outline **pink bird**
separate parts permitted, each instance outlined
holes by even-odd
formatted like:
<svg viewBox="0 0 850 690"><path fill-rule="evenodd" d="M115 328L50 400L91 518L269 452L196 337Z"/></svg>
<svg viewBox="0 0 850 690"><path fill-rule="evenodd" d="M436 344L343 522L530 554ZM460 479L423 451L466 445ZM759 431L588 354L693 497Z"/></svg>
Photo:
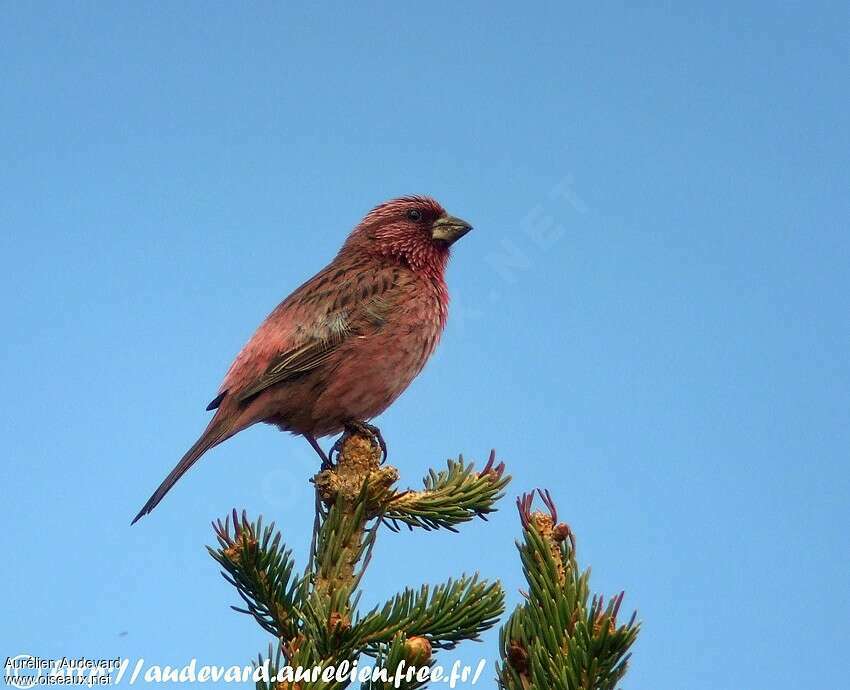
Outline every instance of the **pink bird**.
<svg viewBox="0 0 850 690"><path fill-rule="evenodd" d="M355 427L370 429L385 448L377 430L365 423L385 410L417 376L438 343L446 321L449 298L444 276L451 245L472 229L467 222L447 214L440 204L428 197L412 196L391 200L376 207L355 227L332 262L291 294L271 312L234 360L208 410L217 410L207 427L134 518L133 523L152 511L170 489L206 451L260 421L304 437L322 458L324 467L331 462L316 440Z"/></svg>

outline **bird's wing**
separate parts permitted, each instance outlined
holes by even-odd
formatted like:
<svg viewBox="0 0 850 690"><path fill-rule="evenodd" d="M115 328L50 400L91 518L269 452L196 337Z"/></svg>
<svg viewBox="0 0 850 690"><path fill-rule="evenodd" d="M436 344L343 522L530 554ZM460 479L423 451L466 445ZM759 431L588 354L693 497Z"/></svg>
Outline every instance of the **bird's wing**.
<svg viewBox="0 0 850 690"><path fill-rule="evenodd" d="M320 366L346 338L347 323L342 319L337 319L338 323L342 328L339 332L330 331L328 337L311 339L296 347L280 353L266 370L255 382L239 392L237 397L240 402L247 402L269 387L295 378Z"/></svg>
<svg viewBox="0 0 850 690"><path fill-rule="evenodd" d="M386 317L397 297L396 293L408 282L408 276L395 267L368 271L358 271L355 276L342 282L333 292L306 290L301 294L293 294L292 304L299 317L298 331L303 336L296 345L277 354L263 373L252 383L237 392L238 402L248 402L269 387L294 379L323 365L338 347L352 336L363 336L379 330L386 321Z"/></svg>

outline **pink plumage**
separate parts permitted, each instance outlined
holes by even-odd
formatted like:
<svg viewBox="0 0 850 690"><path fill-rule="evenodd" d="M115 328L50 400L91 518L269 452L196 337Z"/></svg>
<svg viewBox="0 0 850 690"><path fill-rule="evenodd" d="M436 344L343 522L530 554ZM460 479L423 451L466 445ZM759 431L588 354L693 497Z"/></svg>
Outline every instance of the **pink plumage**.
<svg viewBox="0 0 850 690"><path fill-rule="evenodd" d="M469 223L448 215L439 203L428 197L410 196L389 201L373 209L354 229L333 261L289 296L272 311L236 357L225 377L218 394L208 408L217 411L204 432L154 493L133 521L152 511L173 485L206 451L255 423L264 422L303 436L326 459L315 438L340 433L348 424L368 421L385 410L401 394L421 370L438 343L446 321L449 297L444 277L451 244L471 229Z"/></svg>

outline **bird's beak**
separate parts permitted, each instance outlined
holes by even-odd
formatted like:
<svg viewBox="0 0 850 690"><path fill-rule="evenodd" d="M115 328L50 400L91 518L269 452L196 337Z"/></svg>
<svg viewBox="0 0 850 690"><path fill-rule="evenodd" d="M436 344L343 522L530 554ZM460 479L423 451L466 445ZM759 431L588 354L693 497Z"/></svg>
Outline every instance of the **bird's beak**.
<svg viewBox="0 0 850 690"><path fill-rule="evenodd" d="M439 218L432 224L432 239L443 241L450 245L462 237L470 231L472 227L469 223L456 217L446 215Z"/></svg>

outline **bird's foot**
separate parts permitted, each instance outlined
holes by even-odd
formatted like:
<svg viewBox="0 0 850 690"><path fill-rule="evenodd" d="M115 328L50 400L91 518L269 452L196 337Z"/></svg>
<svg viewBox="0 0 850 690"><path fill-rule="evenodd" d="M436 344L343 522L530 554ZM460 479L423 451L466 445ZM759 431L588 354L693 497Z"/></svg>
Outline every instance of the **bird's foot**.
<svg viewBox="0 0 850 690"><path fill-rule="evenodd" d="M369 436L379 446L382 456L381 463L383 464L386 460L388 455L387 446L379 428L371 424L360 421L350 421L345 424L345 432L335 443L331 451L330 456L332 462L335 452L338 456L346 439L352 435L357 434L364 436Z"/></svg>
<svg viewBox="0 0 850 690"><path fill-rule="evenodd" d="M335 467L338 463L338 460L341 454L344 441L348 438L348 432L346 431L336 440L329 453L329 462L331 467ZM336 454L336 462L333 460Z"/></svg>

